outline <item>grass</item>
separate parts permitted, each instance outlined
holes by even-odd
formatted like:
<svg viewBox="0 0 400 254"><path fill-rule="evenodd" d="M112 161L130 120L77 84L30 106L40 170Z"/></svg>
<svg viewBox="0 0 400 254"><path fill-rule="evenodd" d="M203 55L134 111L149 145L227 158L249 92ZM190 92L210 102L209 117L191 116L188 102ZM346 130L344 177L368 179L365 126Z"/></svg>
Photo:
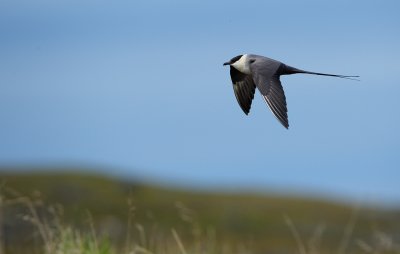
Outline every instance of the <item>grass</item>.
<svg viewBox="0 0 400 254"><path fill-rule="evenodd" d="M158 253L162 254L179 253L195 254L232 253L293 253L306 254L329 253L341 254L350 253L399 253L400 211L366 207L354 207L344 204L314 199L249 194L203 193L156 187L137 183L126 182L99 176L68 173L56 174L20 174L4 173L0 175L1 183L3 228L5 233L6 253Z"/></svg>
<svg viewBox="0 0 400 254"><path fill-rule="evenodd" d="M147 254L154 253L167 254L180 253L184 254L193 253L206 253L210 254L219 253L232 253L233 249L231 246L221 245L216 244L215 234L209 234L202 236L199 229L192 228L193 236L191 243L185 246L176 229L170 228L170 235L165 235L155 229L151 233L147 233L143 225L137 223L133 224L133 214L128 217L126 239L125 246L119 246L113 245L106 234L100 235L95 227L91 213L87 211L87 219L85 223L84 229L78 229L66 224L62 223L63 212L61 206L46 205L41 201L26 197L19 196L15 191L7 190L18 196L3 201L2 205L7 207L14 206L20 206L26 209L26 212L19 218L33 226L33 232L37 234L39 244L34 244L28 248L21 246L15 246L10 248L6 253L26 253L29 248L29 253L61 254L65 253L88 254L111 254L122 253L137 254L142 253ZM246 253L242 248L241 253Z"/></svg>

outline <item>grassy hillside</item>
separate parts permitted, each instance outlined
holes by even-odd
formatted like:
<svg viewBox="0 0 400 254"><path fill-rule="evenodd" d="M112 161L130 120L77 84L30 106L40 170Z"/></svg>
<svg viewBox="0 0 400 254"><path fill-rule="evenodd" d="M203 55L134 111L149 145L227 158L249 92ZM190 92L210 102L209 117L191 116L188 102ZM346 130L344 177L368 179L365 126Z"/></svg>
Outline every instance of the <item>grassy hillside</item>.
<svg viewBox="0 0 400 254"><path fill-rule="evenodd" d="M27 197L37 211L39 217L51 224L55 217L64 226L93 234L92 229L101 237L105 238L114 249L120 250L130 245L129 241L144 241L143 245L152 245L160 239L169 239L175 236L170 232L176 232L183 244L187 246L213 241L219 247L242 253L244 249L252 253L292 253L300 250L295 238L297 232L307 252L332 253L363 253L368 250L379 249L393 251L400 239L400 211L365 208L356 209L347 205L312 199L262 195L190 192L182 190L164 188L137 183L118 180L96 175L72 173L6 173L3 169L0 173L3 200L2 211L3 244L10 253L26 253L27 248L32 253L42 253L43 245L37 226L33 226L24 216L31 213L25 202L20 202L22 197ZM285 222L285 216L291 220Z"/></svg>

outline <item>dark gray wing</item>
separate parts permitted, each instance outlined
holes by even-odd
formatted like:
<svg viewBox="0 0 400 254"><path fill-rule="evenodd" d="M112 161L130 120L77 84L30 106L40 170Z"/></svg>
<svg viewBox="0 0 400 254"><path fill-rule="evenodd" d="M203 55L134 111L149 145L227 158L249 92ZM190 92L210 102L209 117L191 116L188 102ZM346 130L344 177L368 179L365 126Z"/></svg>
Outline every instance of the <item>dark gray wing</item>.
<svg viewBox="0 0 400 254"><path fill-rule="evenodd" d="M275 116L285 128L289 127L287 111L287 107L285 95L280 80L280 68L283 64L279 62L268 58L262 58L257 60L251 64L251 69L254 81L256 85L270 109Z"/></svg>
<svg viewBox="0 0 400 254"><path fill-rule="evenodd" d="M231 80L232 80L234 92L237 100L240 106L246 115L250 112L252 101L254 97L255 89L256 86L251 76L249 75L244 74L240 72L233 67L231 65L230 70Z"/></svg>
<svg viewBox="0 0 400 254"><path fill-rule="evenodd" d="M263 95L263 97L269 107L275 116L280 122L284 127L288 129L289 125L287 111L287 106L284 91L279 78L279 75L275 75L270 79L270 83L269 90L267 94L268 95Z"/></svg>

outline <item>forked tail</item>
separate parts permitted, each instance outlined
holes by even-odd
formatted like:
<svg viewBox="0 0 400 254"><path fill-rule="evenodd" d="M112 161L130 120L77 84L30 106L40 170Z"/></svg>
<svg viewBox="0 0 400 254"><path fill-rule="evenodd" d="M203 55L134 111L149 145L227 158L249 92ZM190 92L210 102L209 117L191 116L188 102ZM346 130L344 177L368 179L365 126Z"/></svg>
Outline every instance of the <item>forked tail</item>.
<svg viewBox="0 0 400 254"><path fill-rule="evenodd" d="M286 75L302 73L303 74L310 74L315 75L328 76L341 78L353 80L360 81L359 79L355 79L359 77L360 76L356 76L350 75L352 76L346 75L330 74L315 72L306 71L299 69L283 64L282 65L280 68L281 70L281 75Z"/></svg>

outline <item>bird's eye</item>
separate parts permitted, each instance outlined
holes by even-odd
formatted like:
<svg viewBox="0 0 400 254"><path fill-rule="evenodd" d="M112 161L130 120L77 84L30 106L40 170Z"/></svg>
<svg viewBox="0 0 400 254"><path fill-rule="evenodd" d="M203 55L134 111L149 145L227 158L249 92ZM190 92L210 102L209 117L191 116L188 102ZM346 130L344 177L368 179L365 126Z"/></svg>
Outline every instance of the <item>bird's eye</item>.
<svg viewBox="0 0 400 254"><path fill-rule="evenodd" d="M252 59L249 61L251 65L253 63L255 62L255 59Z"/></svg>

